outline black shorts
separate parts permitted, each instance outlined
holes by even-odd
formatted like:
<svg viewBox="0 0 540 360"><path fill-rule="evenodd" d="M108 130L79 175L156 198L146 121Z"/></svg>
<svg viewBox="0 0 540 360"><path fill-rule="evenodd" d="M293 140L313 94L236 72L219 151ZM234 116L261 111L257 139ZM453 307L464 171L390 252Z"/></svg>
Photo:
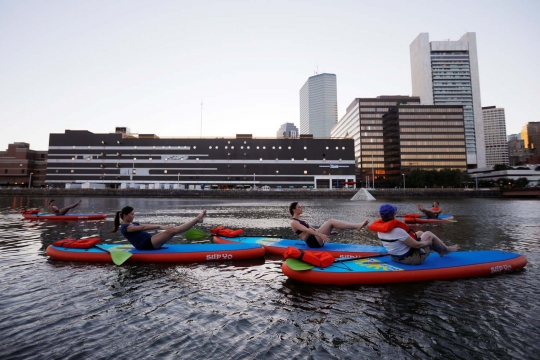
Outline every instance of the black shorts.
<svg viewBox="0 0 540 360"><path fill-rule="evenodd" d="M151 241L151 238L147 238L138 248L137 246L137 250L156 250Z"/></svg>
<svg viewBox="0 0 540 360"><path fill-rule="evenodd" d="M320 244L319 243L319 242L313 234L310 234L305 240L307 246L313 248L320 248L324 246Z"/></svg>

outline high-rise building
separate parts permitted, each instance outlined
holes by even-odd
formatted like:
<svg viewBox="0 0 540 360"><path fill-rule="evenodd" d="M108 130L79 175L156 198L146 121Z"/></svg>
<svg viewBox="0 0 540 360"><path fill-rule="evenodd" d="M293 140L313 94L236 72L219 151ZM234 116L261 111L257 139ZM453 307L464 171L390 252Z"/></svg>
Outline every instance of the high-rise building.
<svg viewBox="0 0 540 360"><path fill-rule="evenodd" d="M286 123L281 125L277 133L277 138L298 138L299 134L298 128L293 124L295 123Z"/></svg>
<svg viewBox="0 0 540 360"><path fill-rule="evenodd" d="M525 125L522 128L521 134L521 138L524 142L524 147L531 150L534 153L538 153L540 145L540 122L530 122Z"/></svg>
<svg viewBox="0 0 540 360"><path fill-rule="evenodd" d="M429 33L422 33L410 44L410 49L413 96L419 96L423 105L463 105L465 126L465 139L467 151L467 163L469 168L486 167L486 154L479 79L476 40L476 33L467 33L457 41L435 41L429 42Z"/></svg>
<svg viewBox="0 0 540 360"><path fill-rule="evenodd" d="M514 141L521 140L521 134L519 133L517 134L512 134L507 136L507 141Z"/></svg>
<svg viewBox="0 0 540 360"><path fill-rule="evenodd" d="M343 138L351 138L355 140L355 150L357 182L364 181L369 184L384 182L403 173L408 173L415 169L428 170L453 169L466 170L466 164L463 107L458 105L422 106L418 97L400 96L380 96L376 98L356 98L347 109L347 112L332 130L332 137Z"/></svg>
<svg viewBox="0 0 540 360"><path fill-rule="evenodd" d="M331 130L337 121L337 95L336 74L323 73L310 77L303 86L300 91L300 134L312 134L315 138L320 137L330 137Z"/></svg>
<svg viewBox="0 0 540 360"><path fill-rule="evenodd" d="M486 166L503 165L509 165L508 143L506 136L506 132L505 113L504 108L498 108L495 106L491 106L487 107L482 107L484 127L486 154Z"/></svg>

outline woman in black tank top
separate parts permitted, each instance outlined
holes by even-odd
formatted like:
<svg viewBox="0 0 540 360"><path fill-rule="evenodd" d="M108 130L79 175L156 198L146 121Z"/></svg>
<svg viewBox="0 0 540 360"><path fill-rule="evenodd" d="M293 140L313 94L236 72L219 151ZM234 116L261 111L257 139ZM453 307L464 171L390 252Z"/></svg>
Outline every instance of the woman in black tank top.
<svg viewBox="0 0 540 360"><path fill-rule="evenodd" d="M362 223L350 223L332 219L328 220L319 227L319 229L310 227L308 223L300 219L300 217L303 212L302 206L298 202L294 202L289 205L289 211L292 216L291 227L300 238L305 241L308 246L316 248L324 246L324 243L329 241L329 236L334 228L339 229L355 229L359 231L370 222L367 220Z"/></svg>

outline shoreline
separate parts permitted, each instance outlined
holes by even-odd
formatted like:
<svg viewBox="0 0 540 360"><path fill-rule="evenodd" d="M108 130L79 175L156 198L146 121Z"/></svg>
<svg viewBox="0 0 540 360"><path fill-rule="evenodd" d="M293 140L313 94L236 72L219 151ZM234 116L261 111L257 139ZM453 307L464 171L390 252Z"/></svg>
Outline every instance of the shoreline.
<svg viewBox="0 0 540 360"><path fill-rule="evenodd" d="M18 188L16 189L0 189L0 196L28 196L45 197L49 196L60 197L76 197L85 196L108 197L138 197L142 198L149 197L202 198L253 198L274 199L292 198L296 199L329 198L350 199L361 189L299 189L259 190L191 190L169 189L100 189L30 188ZM368 190L375 198L382 197L404 198L411 197L438 197L498 198L502 197L500 190L488 189L484 190L478 189L450 189L431 188L413 189L374 189Z"/></svg>

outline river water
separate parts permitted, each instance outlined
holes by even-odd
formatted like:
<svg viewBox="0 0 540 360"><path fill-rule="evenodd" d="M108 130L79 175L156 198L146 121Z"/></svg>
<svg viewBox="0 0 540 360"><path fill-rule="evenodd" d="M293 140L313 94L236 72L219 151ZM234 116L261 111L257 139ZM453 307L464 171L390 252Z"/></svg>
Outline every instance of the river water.
<svg viewBox="0 0 540 360"><path fill-rule="evenodd" d="M19 212L23 208L45 207L47 198L1 197L0 202L0 359L132 359L136 358L207 359L358 359L368 358L415 359L537 359L540 352L540 200L476 199L445 199L441 204L445 213L454 215L457 222L423 226L450 244L458 244L464 250L498 249L516 252L527 256L528 264L523 271L489 277L401 284L341 287L307 285L287 279L281 272L282 258L272 258L224 263L158 264L125 264L119 267L112 264L74 263L49 260L45 253L46 247L60 238L98 236L107 242L124 241L119 233L111 233L112 215L105 221L63 222L38 222L23 220ZM288 227L287 200L120 198L83 198L83 202L73 213L112 212L128 204L135 208L137 222L145 223L178 224L197 214L203 208L208 209L208 218L200 228L207 230L217 225L245 229L247 234L294 236ZM369 202L318 199L302 201L305 220L316 226L330 217L357 222L377 219L377 209L386 199ZM367 230L341 232L333 242L379 244L375 235ZM423 201L426 207L432 199L391 199L401 213L416 212L416 202ZM75 202L75 198L58 198L59 205ZM171 242L185 243L181 235Z"/></svg>

